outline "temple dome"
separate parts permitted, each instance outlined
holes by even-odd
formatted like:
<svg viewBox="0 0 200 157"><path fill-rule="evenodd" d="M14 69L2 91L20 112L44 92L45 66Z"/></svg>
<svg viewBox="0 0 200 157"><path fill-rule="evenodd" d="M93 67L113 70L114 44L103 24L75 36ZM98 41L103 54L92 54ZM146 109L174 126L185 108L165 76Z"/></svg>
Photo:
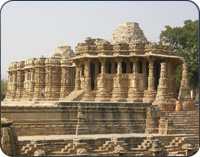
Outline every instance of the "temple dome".
<svg viewBox="0 0 200 157"><path fill-rule="evenodd" d="M54 51L51 55L51 57L59 57L66 58L70 58L74 56L74 53L70 46L58 46L57 48L56 46L55 53Z"/></svg>
<svg viewBox="0 0 200 157"><path fill-rule="evenodd" d="M130 22L126 22L124 23L120 23L113 33L110 40L111 43L114 44L126 43L130 43L131 40L138 40L147 41L146 37L145 37L143 32L140 28L138 23Z"/></svg>

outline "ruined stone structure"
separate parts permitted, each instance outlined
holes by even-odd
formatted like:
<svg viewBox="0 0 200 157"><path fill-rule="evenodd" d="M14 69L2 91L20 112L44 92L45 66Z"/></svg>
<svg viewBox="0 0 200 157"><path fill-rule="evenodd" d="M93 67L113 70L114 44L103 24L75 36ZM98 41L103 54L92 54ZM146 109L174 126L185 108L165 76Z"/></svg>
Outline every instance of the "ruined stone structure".
<svg viewBox="0 0 200 157"><path fill-rule="evenodd" d="M77 44L75 54L69 46L60 46L48 57L31 58L26 61L14 62L10 64L8 71L8 88L6 98L2 103L1 108L1 116L12 120L15 128L19 136L19 140L21 148L21 155L28 156L89 156L168 156L192 154L199 148L199 142L198 129L199 123L198 118L199 114L198 110L190 98L187 75L187 67L183 59L175 55L171 46L165 43L160 44L149 42L144 35L138 24L129 22L120 24L116 29L113 34L110 41L99 39L86 38L84 42ZM174 112L174 100L178 98L175 89L175 70L177 66L183 64L183 72L179 98L182 102L184 111Z"/></svg>
<svg viewBox="0 0 200 157"><path fill-rule="evenodd" d="M55 52L48 58L42 56L39 58L33 58L26 61L16 62L11 63L8 70L9 77L8 90L6 97L6 101L37 101L42 99L41 94L43 89L45 92L45 101L91 101L100 102L104 101L119 102L137 102L152 103L159 106L161 110L173 110L174 101L176 97L175 86L175 77L174 75L176 67L181 64L184 64L183 78L179 94L181 100L184 105L184 109L189 110L193 109L194 105L190 103L189 90L187 83L187 72L183 58L179 57L174 54L170 45L164 44L159 44L148 42L138 24L136 23L121 23L114 32L110 42L102 39L93 39L88 37L83 43L79 43L76 47L76 51L75 55L69 46L63 46L57 47Z"/></svg>
<svg viewBox="0 0 200 157"><path fill-rule="evenodd" d="M20 155L20 148L17 135L15 130L12 125L13 122L5 118L1 118L1 145L2 151L6 154L10 156L15 156Z"/></svg>

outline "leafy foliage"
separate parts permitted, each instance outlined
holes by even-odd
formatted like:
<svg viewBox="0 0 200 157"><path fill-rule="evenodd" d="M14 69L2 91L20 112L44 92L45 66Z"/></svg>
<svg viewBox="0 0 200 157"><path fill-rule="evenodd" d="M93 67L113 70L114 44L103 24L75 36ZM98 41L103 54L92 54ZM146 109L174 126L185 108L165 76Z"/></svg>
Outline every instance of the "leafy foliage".
<svg viewBox="0 0 200 157"><path fill-rule="evenodd" d="M1 102L5 97L7 89L7 83L8 81L7 80L2 78L2 75L1 78Z"/></svg>
<svg viewBox="0 0 200 157"><path fill-rule="evenodd" d="M198 69L199 61L199 37L198 39L199 22L198 20L194 21L190 20L186 20L188 21L184 21L184 26L182 27L175 27L173 28L169 26L165 26L166 30L162 31L160 35L160 41L163 41L168 42L172 45L174 49L174 53L175 53L179 56L183 57L185 60L188 66L188 71L190 87L193 88L199 87L198 86L198 79L199 73ZM176 74L178 79L181 79L181 71L179 66L177 70L176 69ZM177 87L180 86L180 80L176 80L177 86Z"/></svg>

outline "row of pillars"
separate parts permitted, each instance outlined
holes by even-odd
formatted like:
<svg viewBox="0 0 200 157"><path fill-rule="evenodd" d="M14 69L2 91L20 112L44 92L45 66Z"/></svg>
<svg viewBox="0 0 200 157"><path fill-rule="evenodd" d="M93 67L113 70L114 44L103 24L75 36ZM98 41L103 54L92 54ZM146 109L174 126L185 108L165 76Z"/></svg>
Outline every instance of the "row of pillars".
<svg viewBox="0 0 200 157"><path fill-rule="evenodd" d="M84 64L84 68L85 84L86 85L85 88L86 90L91 89L90 84L90 67L90 63L92 59L84 59L83 63L78 61L75 62L76 66L76 71L75 86L75 90L80 90L81 88L81 83L80 79L81 73L81 64ZM149 68L148 85L148 90L154 90L154 63L155 59L150 58L148 59L149 63ZM138 63L139 58L130 58L131 62L133 63L132 66L132 71L133 73L137 73L138 66L137 61ZM116 58L117 66L117 74L122 74L122 65L123 59L121 58ZM101 64L101 74L105 74L106 72L106 58L100 58L99 60ZM141 62L143 63L143 68L142 70L145 75L146 73L146 69L145 62ZM114 66L112 66L112 73L114 70ZM94 66L97 67L99 66ZM96 72L96 70L94 71ZM94 74L96 75L98 74Z"/></svg>

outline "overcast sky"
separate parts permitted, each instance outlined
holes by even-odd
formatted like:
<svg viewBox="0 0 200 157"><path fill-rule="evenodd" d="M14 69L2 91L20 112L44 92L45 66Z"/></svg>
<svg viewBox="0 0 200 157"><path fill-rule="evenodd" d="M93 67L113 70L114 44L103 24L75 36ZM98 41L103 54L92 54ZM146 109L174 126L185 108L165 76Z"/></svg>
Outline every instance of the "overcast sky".
<svg viewBox="0 0 200 157"><path fill-rule="evenodd" d="M2 9L1 45L2 43L1 52L1 64L2 76L6 76L8 66L11 62L16 61L27 60L28 58L39 57L41 54L47 57L54 51L57 46L68 45L74 49L78 42L83 42L86 37L101 38L110 40L111 35L119 23L124 22L138 22L148 40L153 41L158 41L161 31L165 29L164 26L169 25L173 27L178 26L183 26L183 21L190 19L193 20L198 20L198 11L195 5L190 2L133 2L64 2L15 2L8 2Z"/></svg>

